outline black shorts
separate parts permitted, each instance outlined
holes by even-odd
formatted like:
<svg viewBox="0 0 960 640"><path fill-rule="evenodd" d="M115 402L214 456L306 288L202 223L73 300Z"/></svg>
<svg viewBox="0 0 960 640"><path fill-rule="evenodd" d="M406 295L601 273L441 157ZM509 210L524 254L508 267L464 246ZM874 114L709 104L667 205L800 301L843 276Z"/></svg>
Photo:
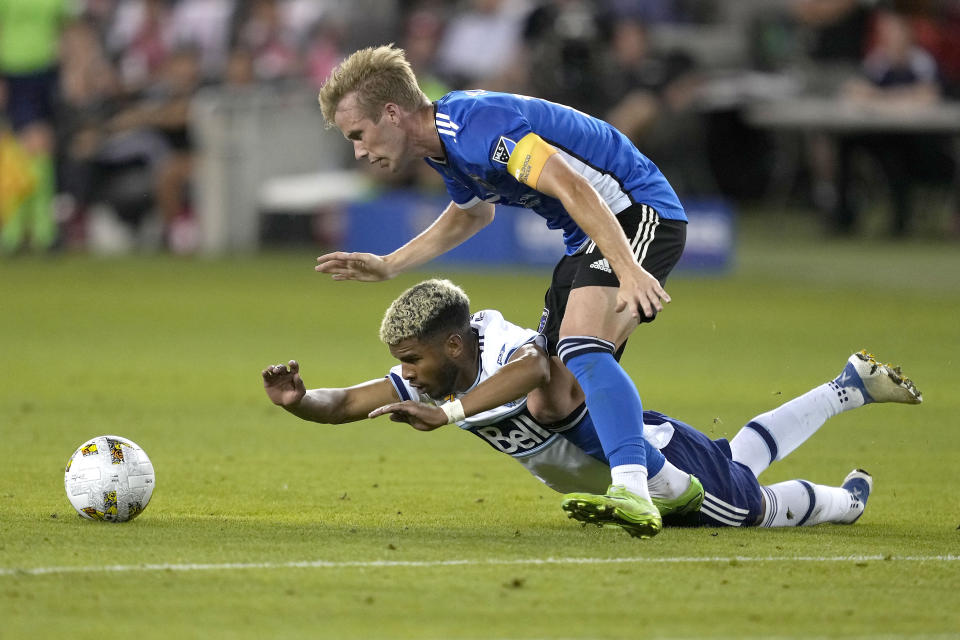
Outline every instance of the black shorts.
<svg viewBox="0 0 960 640"><path fill-rule="evenodd" d="M662 219L654 209L644 204L633 204L616 216L625 233L639 263L664 286L668 275L680 259L685 245L687 222L682 220ZM556 347L559 336L559 330L571 289L589 286L619 287L619 281L599 249L592 241L587 240L575 254L564 256L555 267L550 287L545 294L544 308L540 323L539 330L547 338L549 355L556 355ZM641 310L641 322L652 322L656 316L644 317Z"/></svg>
<svg viewBox="0 0 960 640"><path fill-rule="evenodd" d="M36 122L53 122L55 113L55 104L58 92L59 72L56 67L45 70L21 75L6 75L2 78L7 84L7 104L6 109L11 128L17 132Z"/></svg>

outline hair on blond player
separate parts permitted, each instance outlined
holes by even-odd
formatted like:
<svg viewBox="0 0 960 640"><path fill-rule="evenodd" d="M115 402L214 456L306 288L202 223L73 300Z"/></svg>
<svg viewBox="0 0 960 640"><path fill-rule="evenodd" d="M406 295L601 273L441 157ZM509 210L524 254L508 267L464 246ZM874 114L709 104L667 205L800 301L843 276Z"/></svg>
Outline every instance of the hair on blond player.
<svg viewBox="0 0 960 640"><path fill-rule="evenodd" d="M318 98L324 118L328 127L333 125L337 107L347 94L356 91L358 104L363 114L375 123L379 122L384 104L395 103L405 110L411 112L431 103L420 88L410 64L406 59L404 50L391 45L362 49L352 54L335 68L321 89Z"/></svg>
<svg viewBox="0 0 960 640"><path fill-rule="evenodd" d="M462 289L448 280L442 279L433 279L418 284L408 289L393 301L385 313L379 333L381 340L391 347L411 337L420 340L428 340L444 332L468 331L470 319L470 300Z"/></svg>

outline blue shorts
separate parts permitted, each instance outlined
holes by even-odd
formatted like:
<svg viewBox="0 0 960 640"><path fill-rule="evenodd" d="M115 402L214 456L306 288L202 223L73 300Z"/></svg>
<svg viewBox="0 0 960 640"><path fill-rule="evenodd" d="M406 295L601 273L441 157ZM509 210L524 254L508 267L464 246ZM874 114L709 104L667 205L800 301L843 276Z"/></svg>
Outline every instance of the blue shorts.
<svg viewBox="0 0 960 640"><path fill-rule="evenodd" d="M59 74L56 67L33 73L4 75L7 92L7 112L11 127L16 132L35 122L53 122L57 97Z"/></svg>
<svg viewBox="0 0 960 640"><path fill-rule="evenodd" d="M763 517L763 499L759 482L750 469L743 464L733 461L730 446L726 439L711 440L704 434L680 421L654 411L644 411L644 423L651 424L668 422L675 428L672 437L660 450L667 460L680 469L696 476L701 482L705 491L704 503L696 518L664 518L664 524L671 526L757 526Z"/></svg>

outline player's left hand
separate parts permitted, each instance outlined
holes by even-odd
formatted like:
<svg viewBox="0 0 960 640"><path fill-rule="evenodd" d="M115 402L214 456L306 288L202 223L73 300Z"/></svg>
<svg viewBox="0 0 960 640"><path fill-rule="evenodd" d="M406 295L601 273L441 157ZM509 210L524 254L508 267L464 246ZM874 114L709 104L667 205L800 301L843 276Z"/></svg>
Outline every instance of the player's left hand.
<svg viewBox="0 0 960 640"><path fill-rule="evenodd" d="M651 318L658 312L663 310L663 304L671 301L670 297L657 280L648 272L637 264L632 272L620 278L620 285L617 296L616 313L628 308L632 316L639 321L641 312L644 317Z"/></svg>
<svg viewBox="0 0 960 640"><path fill-rule="evenodd" d="M421 431L431 431L448 423L447 415L443 410L435 406L407 400L382 406L370 412L368 417L372 419L381 415L390 414L391 421L408 423L414 428Z"/></svg>
<svg viewBox="0 0 960 640"><path fill-rule="evenodd" d="M285 365L281 363L266 367L261 373L265 391L271 401L278 406L289 408L298 406L306 394L305 385L300 375L298 361L291 360Z"/></svg>

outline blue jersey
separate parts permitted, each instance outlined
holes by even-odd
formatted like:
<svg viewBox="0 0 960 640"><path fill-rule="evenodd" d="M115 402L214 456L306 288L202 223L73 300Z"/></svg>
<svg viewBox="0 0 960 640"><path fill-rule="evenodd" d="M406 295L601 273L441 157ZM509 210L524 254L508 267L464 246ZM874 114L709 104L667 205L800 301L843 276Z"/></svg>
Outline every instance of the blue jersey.
<svg viewBox="0 0 960 640"><path fill-rule="evenodd" d="M442 175L453 202L464 209L483 201L531 209L545 219L549 229L562 229L567 254L572 255L588 238L557 199L549 197L526 184L526 175L515 175L507 169L518 143L533 134L558 150L567 164L587 179L616 215L635 203L653 207L663 219L686 220L686 215L673 189L658 168L621 133L609 124L568 107L547 101L518 95L481 91L454 91L435 102L436 125L445 154L444 158L430 158L425 161Z"/></svg>

